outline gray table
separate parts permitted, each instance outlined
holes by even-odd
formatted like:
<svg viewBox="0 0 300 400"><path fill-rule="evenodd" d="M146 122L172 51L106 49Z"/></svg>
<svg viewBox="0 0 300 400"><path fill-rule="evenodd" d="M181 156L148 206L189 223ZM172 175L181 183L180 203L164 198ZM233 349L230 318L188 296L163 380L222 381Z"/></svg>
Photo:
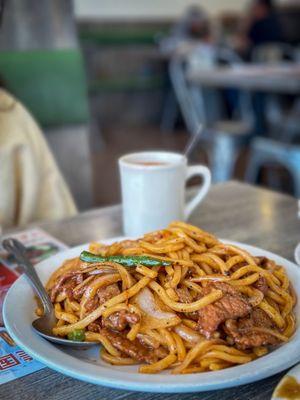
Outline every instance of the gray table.
<svg viewBox="0 0 300 400"><path fill-rule="evenodd" d="M188 75L189 81L194 84L219 88L234 88L252 91L271 92L285 94L300 94L300 64L292 63L282 63L274 65L261 65L257 64L241 65L235 67L219 66L208 69L199 69L191 71Z"/></svg>
<svg viewBox="0 0 300 400"><path fill-rule="evenodd" d="M190 222L210 231L221 237L248 243L264 248L292 260L294 248L300 239L300 223L297 219L297 201L291 197L252 186L234 182L230 182L213 186L209 194L201 205L191 217ZM269 399L273 390L283 373L277 375L257 383L250 384L235 388L212 392L198 393L182 395L166 394L136 393L110 389L82 382L65 376L45 368L45 369L7 384L0 386L0 399L29 400L65 400L72 399L99 400L140 399L183 400L206 399L232 400L237 399L258 400ZM92 240L121 235L121 210L119 206L115 206L83 213L73 218L58 222L45 222L38 225L71 246Z"/></svg>

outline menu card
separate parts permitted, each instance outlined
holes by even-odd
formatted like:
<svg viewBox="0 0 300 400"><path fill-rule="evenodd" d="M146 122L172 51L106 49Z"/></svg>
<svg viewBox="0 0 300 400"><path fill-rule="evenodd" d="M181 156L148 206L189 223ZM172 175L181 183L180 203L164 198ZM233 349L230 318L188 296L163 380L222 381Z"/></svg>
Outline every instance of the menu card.
<svg viewBox="0 0 300 400"><path fill-rule="evenodd" d="M45 367L44 365L37 361L36 361L30 356L16 345L10 336L4 328L0 328L0 385L37 371Z"/></svg>
<svg viewBox="0 0 300 400"><path fill-rule="evenodd" d="M0 243L0 384L10 381L29 374L44 368L44 365L33 359L16 345L6 330L4 326L2 315L2 308L5 296L9 288L12 284L22 273L19 267L15 262L14 258L6 253ZM23 243L27 249L27 255L33 264L35 264L67 248L66 245L39 228L22 231L14 234L10 234L9 237L14 237ZM0 239L4 240L5 236Z"/></svg>

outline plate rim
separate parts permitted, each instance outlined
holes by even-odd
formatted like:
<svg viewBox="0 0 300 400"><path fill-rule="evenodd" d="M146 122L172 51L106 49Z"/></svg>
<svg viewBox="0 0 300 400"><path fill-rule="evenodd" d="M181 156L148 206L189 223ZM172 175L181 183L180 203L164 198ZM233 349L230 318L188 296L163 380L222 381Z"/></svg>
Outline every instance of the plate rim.
<svg viewBox="0 0 300 400"><path fill-rule="evenodd" d="M249 363L219 371L201 373L202 377L214 376L216 382L197 382L195 377L200 376L196 374L178 375L148 375L117 370L109 376L104 376L98 375L94 377L87 373L80 371L80 367L73 367L61 365L51 359L40 355L38 350L23 344L22 339L18 336L14 323L10 324L10 318L7 314L11 295L21 283L25 281L25 277L21 276L14 283L9 290L5 298L3 306L3 318L6 329L18 346L25 350L28 354L38 361L54 370L63 374L79 380L116 389L136 391L163 393L183 393L200 392L210 390L233 387L257 381L269 377L290 367L300 361L300 345L298 352L293 351L288 360L284 361L288 357L282 357L280 362L275 365L265 366L264 370L260 372L253 370L249 373L244 372L241 377L234 373L240 370L249 365ZM224 239L219 239L223 242L245 248L250 251L259 252L263 253L271 258L275 256L284 265L288 263L290 267L295 268L300 279L300 271L297 271L299 267L291 261L274 253L255 246L235 241ZM74 252L87 247L88 243L67 249L36 264L37 268L42 268L42 265L55 260L58 256L68 258L64 254ZM128 239L126 236L120 236L107 239L102 239L101 243L110 243L114 241ZM227 371L233 371L234 377L228 378L222 378L222 375L228 375ZM265 356L270 359L280 348ZM259 365L264 358L261 358L251 362ZM41 338L42 341L47 343L56 350L54 345ZM98 365L97 368L105 371L104 367ZM148 382L143 382L143 377L147 377ZM289 341L283 346L293 345ZM164 376L168 377L169 382L164 381ZM68 357L73 357L68 354L62 353ZM178 377L183 381L178 383ZM127 381L125 376L126 374L132 377L127 376ZM108 369L108 371L113 371L113 369ZM193 377L194 383L190 377ZM113 377L116 375L121 377Z"/></svg>

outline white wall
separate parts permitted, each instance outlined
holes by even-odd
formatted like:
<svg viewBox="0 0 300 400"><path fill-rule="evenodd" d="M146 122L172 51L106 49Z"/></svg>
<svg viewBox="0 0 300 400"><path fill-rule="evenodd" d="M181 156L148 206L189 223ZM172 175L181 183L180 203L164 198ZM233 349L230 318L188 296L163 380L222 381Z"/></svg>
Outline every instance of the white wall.
<svg viewBox="0 0 300 400"><path fill-rule="evenodd" d="M84 18L108 20L115 19L150 19L172 19L177 18L182 15L187 6L194 4L198 4L204 7L210 14L217 14L223 11L242 11L246 6L248 0L175 0L74 0L75 8L75 13L78 19Z"/></svg>

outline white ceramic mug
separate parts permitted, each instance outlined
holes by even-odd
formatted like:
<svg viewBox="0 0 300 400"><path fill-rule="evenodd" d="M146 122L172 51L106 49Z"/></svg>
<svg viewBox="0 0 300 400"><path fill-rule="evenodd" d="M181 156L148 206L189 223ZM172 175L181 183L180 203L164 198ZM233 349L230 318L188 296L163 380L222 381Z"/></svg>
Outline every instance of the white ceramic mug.
<svg viewBox="0 0 300 400"><path fill-rule="evenodd" d="M186 220L195 208L202 200L208 192L211 181L211 175L209 169L203 165L187 166L187 158L181 154L169 152L152 151L148 152L133 153L125 155L119 159L123 208L123 225L125 236L139 236L150 231L165 228L172 220ZM185 204L185 189L186 181L194 176L201 176L203 179L203 183L192 200Z"/></svg>

